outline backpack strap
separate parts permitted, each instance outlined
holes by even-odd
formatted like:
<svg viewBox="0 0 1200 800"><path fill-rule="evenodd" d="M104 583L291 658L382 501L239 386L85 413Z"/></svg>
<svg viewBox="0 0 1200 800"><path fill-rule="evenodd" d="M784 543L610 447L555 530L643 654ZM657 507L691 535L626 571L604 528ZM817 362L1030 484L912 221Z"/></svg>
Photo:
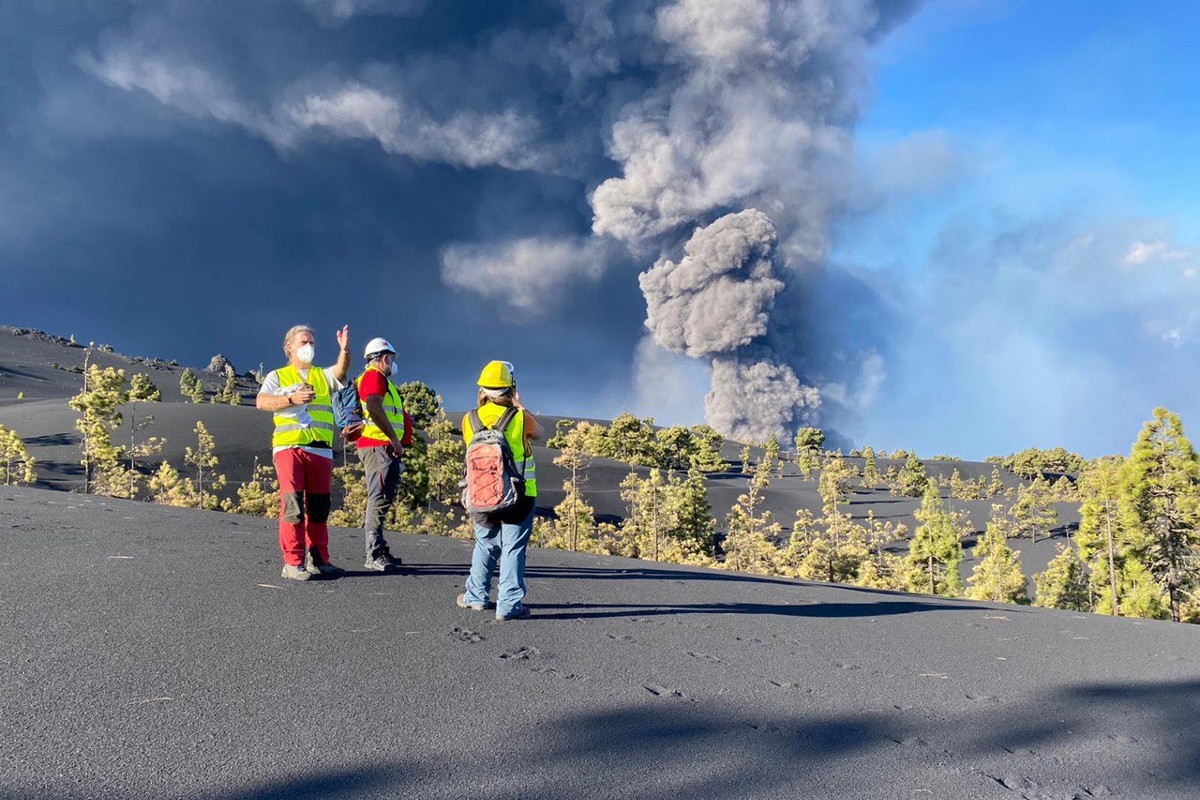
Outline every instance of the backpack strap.
<svg viewBox="0 0 1200 800"><path fill-rule="evenodd" d="M468 421L471 427L472 435L477 435L482 430L488 428L482 422L478 413L478 409L473 409L468 414Z"/></svg>
<svg viewBox="0 0 1200 800"><path fill-rule="evenodd" d="M493 429L502 433L506 432L508 426L515 417L519 410L514 407L508 407L507 409L498 420Z"/></svg>

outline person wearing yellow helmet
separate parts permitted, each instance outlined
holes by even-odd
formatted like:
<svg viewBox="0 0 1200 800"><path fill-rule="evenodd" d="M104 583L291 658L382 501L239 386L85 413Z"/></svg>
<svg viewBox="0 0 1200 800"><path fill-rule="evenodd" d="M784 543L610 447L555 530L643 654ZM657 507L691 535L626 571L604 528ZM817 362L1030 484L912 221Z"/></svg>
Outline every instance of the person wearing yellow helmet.
<svg viewBox="0 0 1200 800"><path fill-rule="evenodd" d="M468 447L477 432L472 417L489 428L508 415L509 419L503 433L523 480L523 492L512 507L488 514L473 514L475 541L470 572L464 591L457 599L458 607L476 610L493 608L489 598L492 577L499 566L499 586L495 606L497 619L502 621L527 617L530 611L523 601L527 593L524 579L526 552L531 532L537 495L536 467L530 442L544 437L543 427L525 407L517 390L513 366L510 362L496 360L485 365L478 378L477 408L462 419L463 441Z"/></svg>

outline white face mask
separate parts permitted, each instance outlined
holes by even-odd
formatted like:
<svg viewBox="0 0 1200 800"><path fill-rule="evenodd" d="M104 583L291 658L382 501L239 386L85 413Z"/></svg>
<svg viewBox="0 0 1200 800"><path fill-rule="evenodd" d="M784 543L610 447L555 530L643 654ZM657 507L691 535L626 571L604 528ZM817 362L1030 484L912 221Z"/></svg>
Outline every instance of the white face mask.
<svg viewBox="0 0 1200 800"><path fill-rule="evenodd" d="M311 364L315 356L315 347L311 344L305 344L297 348L294 353L298 361L304 364Z"/></svg>
<svg viewBox="0 0 1200 800"><path fill-rule="evenodd" d="M389 377L395 377L398 371L396 362L392 361L389 368Z"/></svg>

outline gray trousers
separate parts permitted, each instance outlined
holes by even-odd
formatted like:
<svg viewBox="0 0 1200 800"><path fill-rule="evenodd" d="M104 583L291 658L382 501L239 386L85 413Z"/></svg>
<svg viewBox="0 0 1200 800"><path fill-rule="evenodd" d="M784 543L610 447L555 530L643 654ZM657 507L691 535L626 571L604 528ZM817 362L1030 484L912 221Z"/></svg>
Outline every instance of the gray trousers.
<svg viewBox="0 0 1200 800"><path fill-rule="evenodd" d="M400 459L392 456L387 447L379 446L359 449L357 454L364 468L367 494L364 525L366 554L368 559L378 558L389 551L383 534L385 521L396 497L404 467Z"/></svg>

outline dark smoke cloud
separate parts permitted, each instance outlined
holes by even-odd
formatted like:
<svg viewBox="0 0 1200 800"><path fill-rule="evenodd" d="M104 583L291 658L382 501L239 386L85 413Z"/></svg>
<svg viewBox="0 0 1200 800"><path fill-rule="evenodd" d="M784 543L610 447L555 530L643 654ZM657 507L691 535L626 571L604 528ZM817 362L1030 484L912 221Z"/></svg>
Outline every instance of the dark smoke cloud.
<svg viewBox="0 0 1200 800"><path fill-rule="evenodd" d="M0 9L0 64L7 78L0 120L0 266L11 290L0 305L7 322L100 330L126 349L203 361L217 349L248 365L273 352L279 329L302 318L329 327L351 317L364 336L379 333L404 341L411 374L456 386L474 361L497 357L496 346L529 363L524 386L556 396L567 411L606 413L630 395L629 374L645 316L661 344L711 363L713 385L706 412L722 430L756 438L809 420L818 402L812 386L854 382L872 347L857 345L834 359L814 357L834 336L787 297L823 280L829 226L849 194L850 137L870 42L905 14L905 4L847 0L622 0L429 3L421 0L269 0L246 4L105 2ZM286 284L345 301L295 304L279 293Z"/></svg>

